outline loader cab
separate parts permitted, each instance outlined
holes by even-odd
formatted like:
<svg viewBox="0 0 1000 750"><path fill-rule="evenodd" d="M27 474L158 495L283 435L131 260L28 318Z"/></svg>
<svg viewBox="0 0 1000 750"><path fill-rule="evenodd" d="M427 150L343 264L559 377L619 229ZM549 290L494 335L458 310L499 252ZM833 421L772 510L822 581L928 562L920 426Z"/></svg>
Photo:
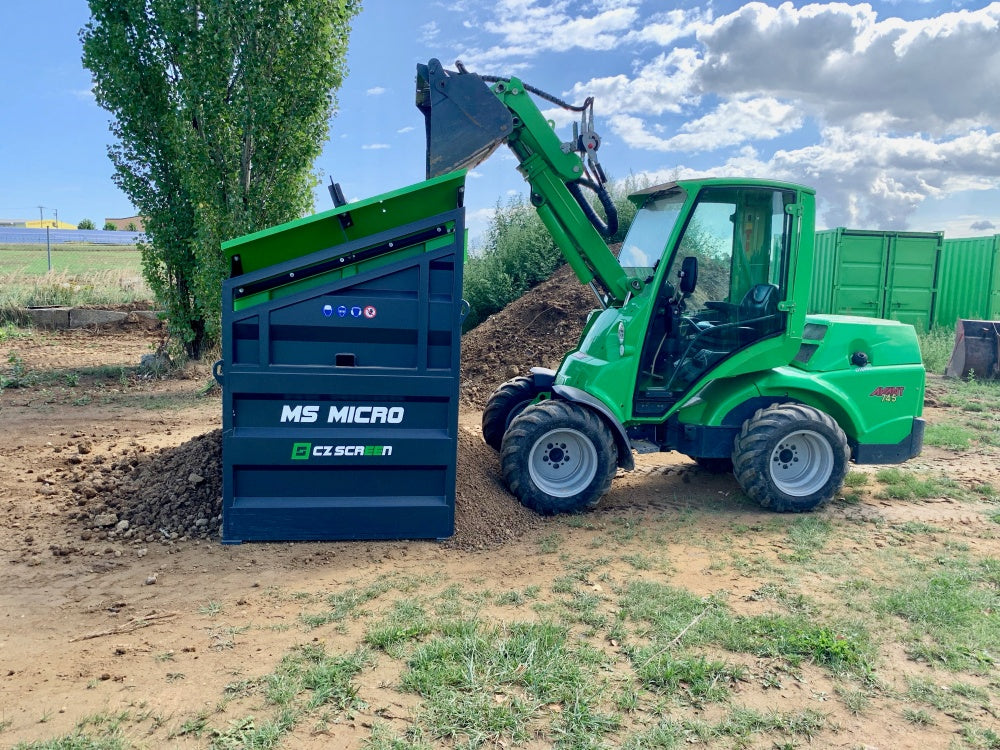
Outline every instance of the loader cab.
<svg viewBox="0 0 1000 750"><path fill-rule="evenodd" d="M794 209L796 190L746 181L736 184L714 184L710 181L691 186L669 185L644 191L632 199L642 203L618 258L628 272L647 278L653 298L639 363L635 397L635 416L663 414L709 372L738 353L785 333L788 323L785 303L789 290L789 267L794 233L798 231Z"/></svg>

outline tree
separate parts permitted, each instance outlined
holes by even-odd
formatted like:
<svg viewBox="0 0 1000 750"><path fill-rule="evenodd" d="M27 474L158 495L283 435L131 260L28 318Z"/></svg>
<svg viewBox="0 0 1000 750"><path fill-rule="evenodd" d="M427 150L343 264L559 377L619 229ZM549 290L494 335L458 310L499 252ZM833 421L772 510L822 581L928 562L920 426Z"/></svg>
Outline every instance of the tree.
<svg viewBox="0 0 1000 750"><path fill-rule="evenodd" d="M93 72L97 101L113 115L111 130L118 141L108 149L117 183L145 219L146 242L140 244L145 276L168 315L171 337L193 358L219 339L221 281L228 274L220 244L224 240L299 217L313 209L312 190L318 181L311 168L326 139L336 91L342 81L350 20L359 10L359 0L214 0L211 4L188 0L89 0L91 19L81 32L84 65Z"/></svg>
<svg viewBox="0 0 1000 750"><path fill-rule="evenodd" d="M84 218L77 224L77 229L82 230L91 230L95 229L95 225L93 221L88 218Z"/></svg>
<svg viewBox="0 0 1000 750"><path fill-rule="evenodd" d="M103 231L117 231L118 228L117 225L110 221L106 221L103 227Z"/></svg>

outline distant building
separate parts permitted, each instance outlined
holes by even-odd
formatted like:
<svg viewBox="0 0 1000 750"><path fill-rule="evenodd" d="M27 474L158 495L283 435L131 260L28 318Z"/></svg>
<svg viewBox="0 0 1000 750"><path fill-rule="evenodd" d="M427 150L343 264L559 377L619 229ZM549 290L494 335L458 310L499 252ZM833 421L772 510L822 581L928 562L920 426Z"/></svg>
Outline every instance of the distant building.
<svg viewBox="0 0 1000 750"><path fill-rule="evenodd" d="M42 228L65 229L77 229L76 225L71 224L64 222L51 219L47 219L43 220L32 220L24 222L24 226L28 228Z"/></svg>
<svg viewBox="0 0 1000 750"><path fill-rule="evenodd" d="M0 219L0 227L17 228L41 228L64 229L76 229L76 226L68 223L51 219L38 220L12 219Z"/></svg>
<svg viewBox="0 0 1000 750"><path fill-rule="evenodd" d="M123 218L105 218L105 224L111 224L121 231L137 231L142 232L145 230L144 223L144 217L138 216L132 216Z"/></svg>

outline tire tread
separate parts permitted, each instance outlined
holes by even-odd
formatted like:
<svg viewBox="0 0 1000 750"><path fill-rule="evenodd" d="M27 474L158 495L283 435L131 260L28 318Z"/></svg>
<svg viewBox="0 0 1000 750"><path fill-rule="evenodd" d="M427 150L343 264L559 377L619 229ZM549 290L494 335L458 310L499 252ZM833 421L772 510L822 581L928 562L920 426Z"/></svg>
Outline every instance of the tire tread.
<svg viewBox="0 0 1000 750"><path fill-rule="evenodd" d="M734 473L738 482L748 496L762 507L782 512L801 512L815 509L829 502L841 487L850 454L846 436L831 416L815 408L797 403L779 403L757 410L752 418L747 420L735 440L733 453ZM774 437L784 432L811 425L828 438L834 451L834 473L841 475L829 483L822 495L806 498L794 498L778 491L769 480L769 458Z"/></svg>

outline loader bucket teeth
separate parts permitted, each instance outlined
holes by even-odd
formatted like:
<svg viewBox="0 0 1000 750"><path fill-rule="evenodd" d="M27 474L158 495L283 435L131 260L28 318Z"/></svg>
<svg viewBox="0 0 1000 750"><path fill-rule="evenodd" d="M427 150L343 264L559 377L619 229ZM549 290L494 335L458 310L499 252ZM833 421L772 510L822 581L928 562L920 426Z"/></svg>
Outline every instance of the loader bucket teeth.
<svg viewBox="0 0 1000 750"><path fill-rule="evenodd" d="M416 104L425 117L427 150L426 155L426 174L428 179L460 169L472 168L486 159L513 131L513 121L511 113L477 74L446 71L437 59L431 59L427 65L417 64Z"/></svg>

